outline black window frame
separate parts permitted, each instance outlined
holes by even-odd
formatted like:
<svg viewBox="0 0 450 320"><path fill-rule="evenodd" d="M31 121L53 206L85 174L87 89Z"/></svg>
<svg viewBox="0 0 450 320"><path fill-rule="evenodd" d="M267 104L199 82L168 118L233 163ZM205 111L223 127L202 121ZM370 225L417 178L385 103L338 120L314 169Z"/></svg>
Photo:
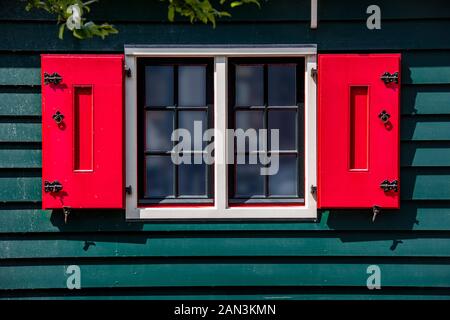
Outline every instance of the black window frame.
<svg viewBox="0 0 450 320"><path fill-rule="evenodd" d="M227 129L236 129L236 111L249 110L262 110L264 114L263 129L268 129L268 110L297 110L296 135L296 152L292 152L297 158L297 194L294 196L271 196L269 193L269 175L264 176L264 196L236 196L235 192L236 188L236 143L234 143L234 164L228 164L228 202L231 204L295 204L304 204L306 191L305 180L306 171L305 162L305 98L306 90L305 83L306 57L233 57L228 59L228 97L227 110L228 118ZM268 99L268 64L277 64L281 65L296 64L296 106L269 106ZM263 106L236 106L236 65L263 66ZM280 151L280 154L292 154L289 152ZM271 150L267 150L269 156Z"/></svg>
<svg viewBox="0 0 450 320"><path fill-rule="evenodd" d="M209 164L205 163L206 168L205 181L206 190L205 195L193 196L179 195L179 181L178 177L179 165L174 164L173 184L174 190L174 196L160 197L149 197L145 195L146 185L146 166L145 159L147 155L160 155L170 157L170 152L158 151L146 151L146 112L153 110L154 111L172 110L174 113L174 129L178 128L179 120L178 113L181 111L206 111L207 117L207 127L202 129L206 130L214 127L214 58L198 58L188 57L172 58L156 57L148 58L145 57L137 59L137 144L138 192L138 205L173 204L214 204L214 164ZM206 88L205 106L178 106L178 72L179 66L197 66L203 64L206 68L206 78L205 82ZM174 75L173 80L173 86L174 102L173 106L146 106L146 77L145 68L148 66L173 66ZM172 142L173 147L176 142Z"/></svg>

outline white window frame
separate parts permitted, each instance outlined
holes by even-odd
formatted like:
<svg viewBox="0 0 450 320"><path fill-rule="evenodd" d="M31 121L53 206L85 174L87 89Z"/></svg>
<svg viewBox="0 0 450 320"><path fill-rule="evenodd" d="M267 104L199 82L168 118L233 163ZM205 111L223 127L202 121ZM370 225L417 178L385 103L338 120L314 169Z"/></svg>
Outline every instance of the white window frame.
<svg viewBox="0 0 450 320"><path fill-rule="evenodd" d="M317 219L317 202L315 193L311 191L311 186L317 185L316 151L316 84L313 74L317 67L317 45L270 45L248 46L206 46L202 45L184 46L145 46L125 45L125 63L131 74L126 77L125 86L126 178L126 186L131 186L131 193L126 194L126 219L133 220L212 219ZM224 133L227 129L228 87L227 79L228 71L227 62L229 57L305 57L305 204L285 206L274 203L266 206L228 206L228 167L225 163L226 155L226 134L221 135L222 139L215 137L214 190L214 204L210 206L188 207L138 207L137 186L138 177L137 160L137 87L136 71L137 59L145 57L209 57L214 58L214 128Z"/></svg>

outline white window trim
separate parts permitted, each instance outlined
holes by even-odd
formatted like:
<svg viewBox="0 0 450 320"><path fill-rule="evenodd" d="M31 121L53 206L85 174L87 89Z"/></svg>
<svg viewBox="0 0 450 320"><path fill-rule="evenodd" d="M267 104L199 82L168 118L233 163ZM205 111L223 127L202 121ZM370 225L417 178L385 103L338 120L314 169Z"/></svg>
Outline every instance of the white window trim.
<svg viewBox="0 0 450 320"><path fill-rule="evenodd" d="M316 186L317 182L316 153L316 85L312 72L317 66L317 49L315 45L280 45L242 46L206 46L202 45L186 46L126 46L125 47L125 63L131 72L131 76L126 78L125 106L126 158L126 186L131 186L132 193L126 195L126 219L133 220L209 219L317 219L317 201L314 194L310 191L311 186ZM227 167L225 163L226 141L226 135L221 139L215 138L215 152L216 160L214 166L214 205L207 207L138 207L137 188L137 89L136 70L136 59L142 57L214 57L214 127L224 133L227 128L227 63L228 57L254 57L305 57L305 201L303 205L282 206L275 204L262 207L252 206L228 207Z"/></svg>

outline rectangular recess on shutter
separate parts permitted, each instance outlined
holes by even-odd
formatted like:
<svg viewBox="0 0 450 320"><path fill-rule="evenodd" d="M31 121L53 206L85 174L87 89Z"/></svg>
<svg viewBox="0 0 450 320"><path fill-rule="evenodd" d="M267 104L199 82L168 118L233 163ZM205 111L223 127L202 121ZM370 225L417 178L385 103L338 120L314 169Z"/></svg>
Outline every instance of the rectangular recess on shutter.
<svg viewBox="0 0 450 320"><path fill-rule="evenodd" d="M350 131L349 170L367 170L368 164L368 86L350 86Z"/></svg>
<svg viewBox="0 0 450 320"><path fill-rule="evenodd" d="M124 110L123 81L124 55L107 55L85 54L79 55L57 54L46 54L41 56L42 80L42 153L43 160L42 178L42 205L44 209L73 208L124 208Z"/></svg>
<svg viewBox="0 0 450 320"><path fill-rule="evenodd" d="M93 95L92 86L75 86L74 89L74 171L93 171L93 149L94 145L93 140L93 135L94 131L93 125L94 121L93 116Z"/></svg>
<svg viewBox="0 0 450 320"><path fill-rule="evenodd" d="M320 54L318 60L318 203L320 208L371 208L375 206L392 209L399 208L400 196L399 165L400 65L401 54ZM393 77L389 77L387 82L381 78L387 71L391 75L398 71L398 81Z"/></svg>

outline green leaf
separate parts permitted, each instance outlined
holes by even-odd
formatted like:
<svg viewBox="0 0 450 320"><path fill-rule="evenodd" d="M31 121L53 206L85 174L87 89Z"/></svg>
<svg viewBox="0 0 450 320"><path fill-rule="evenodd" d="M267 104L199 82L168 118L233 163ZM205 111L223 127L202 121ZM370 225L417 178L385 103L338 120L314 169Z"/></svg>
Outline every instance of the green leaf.
<svg viewBox="0 0 450 320"><path fill-rule="evenodd" d="M168 9L168 20L172 22L174 21L175 11L175 7L172 5L170 5Z"/></svg>
<svg viewBox="0 0 450 320"><path fill-rule="evenodd" d="M61 24L59 28L59 32L58 35L59 39L63 40L64 33L65 29L65 24Z"/></svg>
<svg viewBox="0 0 450 320"><path fill-rule="evenodd" d="M85 38L85 35L83 31L81 30L83 29L74 29L73 32L74 37L75 37L82 40L83 39Z"/></svg>

